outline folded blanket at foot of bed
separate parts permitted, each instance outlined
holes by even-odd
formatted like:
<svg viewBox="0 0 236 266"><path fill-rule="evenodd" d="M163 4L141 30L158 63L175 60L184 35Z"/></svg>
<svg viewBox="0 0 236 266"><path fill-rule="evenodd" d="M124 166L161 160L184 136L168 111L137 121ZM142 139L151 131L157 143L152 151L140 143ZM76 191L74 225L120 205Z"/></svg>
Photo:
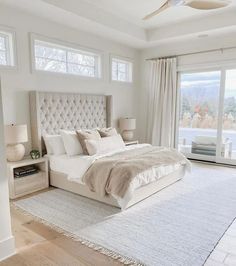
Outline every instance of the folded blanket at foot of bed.
<svg viewBox="0 0 236 266"><path fill-rule="evenodd" d="M147 146L141 148L123 151L110 156L103 157L93 162L93 163L86 172L83 177L83 182L88 186L90 190L97 193L101 196L106 196L108 193L117 197L123 198L128 189L131 182L135 178L141 173L153 168L156 168L166 166L173 166L173 170L178 165L184 165L188 169L190 169L190 162L180 153L176 150L163 147ZM157 181L161 176L156 176Z"/></svg>

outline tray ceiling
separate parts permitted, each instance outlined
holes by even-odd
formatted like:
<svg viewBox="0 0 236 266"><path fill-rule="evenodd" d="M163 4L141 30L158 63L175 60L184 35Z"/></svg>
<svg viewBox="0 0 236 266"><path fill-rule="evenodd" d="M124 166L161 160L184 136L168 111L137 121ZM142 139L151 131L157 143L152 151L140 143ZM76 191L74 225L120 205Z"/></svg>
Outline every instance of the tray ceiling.
<svg viewBox="0 0 236 266"><path fill-rule="evenodd" d="M195 10L189 7L174 7L147 21L141 20L144 16L160 7L164 1L160 0L71 0L10 0L0 0L2 4L21 9L39 16L42 16L54 21L65 24L68 26L91 32L129 45L138 48L143 48L153 46L159 43L168 42L172 40L195 38L202 35L219 34L232 32L236 33L236 0L232 0L230 6L220 9L208 11Z"/></svg>

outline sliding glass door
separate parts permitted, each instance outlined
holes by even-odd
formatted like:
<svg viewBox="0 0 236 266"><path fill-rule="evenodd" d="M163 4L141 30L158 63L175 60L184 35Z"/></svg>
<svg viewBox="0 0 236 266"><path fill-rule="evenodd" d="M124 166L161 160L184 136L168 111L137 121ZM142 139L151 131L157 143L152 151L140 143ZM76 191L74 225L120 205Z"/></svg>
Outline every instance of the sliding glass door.
<svg viewBox="0 0 236 266"><path fill-rule="evenodd" d="M180 89L181 89L180 106L179 133L179 150L192 158L201 159L214 160L216 155L217 130L218 124L219 97L220 93L221 75L220 70L219 71L203 72L181 74Z"/></svg>
<svg viewBox="0 0 236 266"><path fill-rule="evenodd" d="M184 73L180 73L180 107L178 129L178 147L180 151L190 158L232 164L236 164L236 69L230 70L224 70L208 71L204 72Z"/></svg>

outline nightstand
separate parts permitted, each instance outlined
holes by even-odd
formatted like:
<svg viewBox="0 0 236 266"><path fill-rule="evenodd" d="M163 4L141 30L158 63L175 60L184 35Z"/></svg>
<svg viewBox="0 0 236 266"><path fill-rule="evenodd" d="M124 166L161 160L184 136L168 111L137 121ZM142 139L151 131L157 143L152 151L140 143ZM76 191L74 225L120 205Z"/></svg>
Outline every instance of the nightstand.
<svg viewBox="0 0 236 266"><path fill-rule="evenodd" d="M48 167L48 160L45 158L34 159L26 159L21 161L15 162L9 162L7 163L8 173L9 189L10 199L15 199L22 196L41 190L48 187L49 186ZM14 169L20 167L29 166L31 165L35 165L39 171L36 173L25 176L15 178L14 175Z"/></svg>
<svg viewBox="0 0 236 266"><path fill-rule="evenodd" d="M137 145L139 143L138 140L134 140L130 141L124 141L125 145L128 146L133 145Z"/></svg>

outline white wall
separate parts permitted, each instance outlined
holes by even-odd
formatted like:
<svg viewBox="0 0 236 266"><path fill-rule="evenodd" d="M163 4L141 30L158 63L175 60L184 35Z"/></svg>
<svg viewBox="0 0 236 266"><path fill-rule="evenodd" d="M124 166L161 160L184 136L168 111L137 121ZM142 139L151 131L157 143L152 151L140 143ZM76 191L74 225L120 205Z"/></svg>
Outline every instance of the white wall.
<svg viewBox="0 0 236 266"><path fill-rule="evenodd" d="M1 85L0 88L0 261L8 257L13 254L14 254L14 238L12 237L11 228L10 214L9 209L9 205L8 184L6 170L5 150L4 137L4 130L3 117L2 106Z"/></svg>
<svg viewBox="0 0 236 266"><path fill-rule="evenodd" d="M0 10L0 25L7 26L16 32L17 48L17 56L18 66L17 70L7 71L0 70L2 78L4 118L6 124L13 123L27 123L29 127L29 115L28 92L30 90L63 91L89 93L110 94L114 95L114 123L119 117L126 116L133 116L137 118L137 124L136 137L141 141L145 141L147 109L147 94L146 90L148 82L147 77L147 70L145 60L147 58L159 57L206 50L216 48L236 46L236 37L231 34L219 36L213 36L203 39L189 39L174 41L161 44L153 48L148 48L141 51L123 45L91 34L66 27L31 15L18 10L5 7L2 6ZM103 79L99 81L95 80L90 80L77 77L47 73L31 73L31 66L29 32L31 32L52 38L90 48L100 50L104 53ZM114 54L134 59L134 81L133 86L115 83L110 82L109 63L109 58L110 54ZM213 60L222 60L227 53L227 58L235 58L233 50L223 54L219 53L210 54L210 57L205 54L185 57L180 57L178 61L180 66L187 67L192 64L198 63L200 68L202 63L207 64ZM29 152L31 146L29 141L27 147Z"/></svg>
<svg viewBox="0 0 236 266"><path fill-rule="evenodd" d="M228 35L216 36L209 36L208 38L200 39L196 37L195 39L178 41L160 45L156 47L145 49L142 52L140 61L142 77L142 81L140 85L141 89L140 90L139 106L142 106L138 114L139 121L138 125L139 125L138 131L140 140L145 142L146 138L146 119L148 115L146 111L148 102L147 96L148 82L148 63L145 59L155 58L189 53L229 47L236 47L236 36L231 34ZM207 69L218 68L222 66L236 67L236 49L230 49L230 50L202 53L193 55L183 56L179 56L177 61L178 63L178 71L195 70L202 70Z"/></svg>
<svg viewBox="0 0 236 266"><path fill-rule="evenodd" d="M12 28L16 33L18 70L8 71L1 71L3 94L4 120L6 124L13 123L27 123L29 127L29 114L28 91L31 90L62 91L88 93L97 94L112 94L114 97L114 123L119 117L126 116L136 116L136 105L139 87L139 51L85 32L74 30L55 23L38 18L22 12L18 10L5 7L1 7L0 12L0 25L4 25ZM70 76L47 73L31 73L29 32L36 33L48 37L99 50L104 53L104 71L102 80L92 80L80 78L76 76ZM112 54L132 58L134 61L134 81L133 85L114 83L110 82L109 65L109 55ZM30 146L30 141L27 146L29 152Z"/></svg>

